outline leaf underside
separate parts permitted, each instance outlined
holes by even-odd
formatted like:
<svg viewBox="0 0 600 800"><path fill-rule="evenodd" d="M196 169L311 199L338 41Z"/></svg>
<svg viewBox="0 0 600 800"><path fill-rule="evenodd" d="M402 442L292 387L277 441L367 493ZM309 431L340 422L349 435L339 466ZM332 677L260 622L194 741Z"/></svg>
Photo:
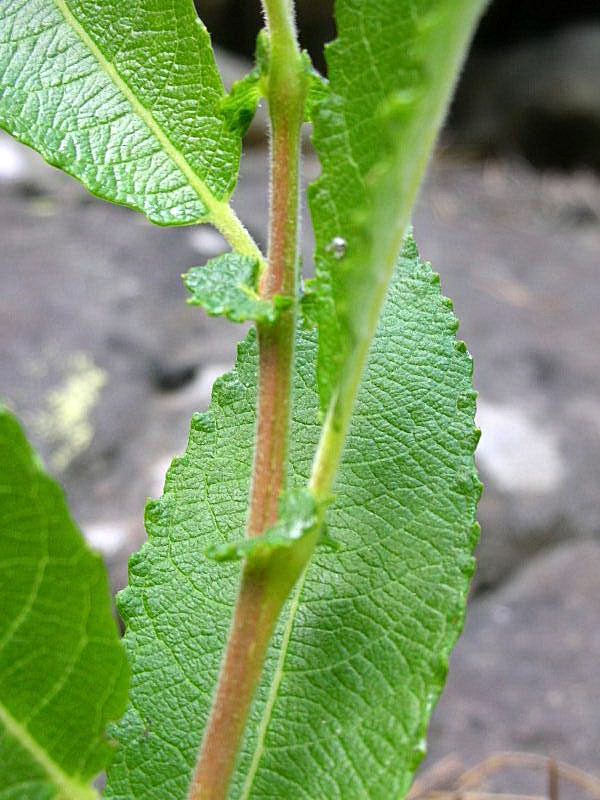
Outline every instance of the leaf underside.
<svg viewBox="0 0 600 800"><path fill-rule="evenodd" d="M454 339L457 324L448 301L440 296L438 279L409 242L399 262L372 351L327 520L338 550L319 548L302 583L286 605L271 645L229 796L235 800L297 799L389 800L403 795L421 758L427 721L445 678L448 655L461 629L477 534L475 509L480 490L472 458L478 435L474 425L475 396L471 384L472 364L463 344ZM110 770L106 797L133 800L184 800L208 713L237 592L239 564L213 564L202 555L207 547L240 540L245 524L255 422L256 344L253 334L239 349L237 368L216 382L210 412L193 416L188 451L169 468L163 497L147 508L148 541L130 563L130 584L120 597L120 609L127 623L126 645L134 671L130 707L117 731L121 746ZM290 462L292 485L305 486L319 433L319 406L314 377L316 342L312 332L299 332Z"/></svg>
<svg viewBox="0 0 600 800"><path fill-rule="evenodd" d="M89 783L104 767L113 751L103 733L107 722L120 718L127 704L128 666L112 613L107 574L100 558L87 548L67 509L61 488L45 474L13 416L0 408L0 750L0 799L5 800L81 800L98 796Z"/></svg>
<svg viewBox="0 0 600 800"><path fill-rule="evenodd" d="M258 292L258 275L259 265L256 259L234 253L226 253L208 261L205 265L191 268L183 277L185 286L191 293L188 303L202 307L210 316L224 316L234 322L252 321L270 323L275 321L281 309L290 305L293 299L277 296L271 300L262 299Z"/></svg>
<svg viewBox="0 0 600 800"><path fill-rule="evenodd" d="M380 305L372 299L387 283L409 223L415 195L441 123L474 25L486 0L336 0L337 39L326 46L329 84L315 99L312 107L313 141L323 169L319 178L308 190L316 243L315 309L320 333L317 374L322 410L326 409L346 363L357 343L368 337L373 308Z"/></svg>
<svg viewBox="0 0 600 800"><path fill-rule="evenodd" d="M0 4L0 126L41 153L47 161L77 177L94 195L144 211L153 222L166 225L183 224L210 219L217 204L228 199L235 185L240 157L240 131L228 126L219 109L225 93L215 63L207 31L197 17L192 0L172 0L168 3L73 0L3 0Z"/></svg>

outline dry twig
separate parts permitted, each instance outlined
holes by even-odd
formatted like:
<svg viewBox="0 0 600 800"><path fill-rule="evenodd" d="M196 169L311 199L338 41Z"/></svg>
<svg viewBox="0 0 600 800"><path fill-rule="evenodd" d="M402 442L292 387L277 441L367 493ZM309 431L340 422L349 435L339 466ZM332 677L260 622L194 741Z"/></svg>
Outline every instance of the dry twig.
<svg viewBox="0 0 600 800"><path fill-rule="evenodd" d="M429 769L415 782L407 800L559 800L559 781L563 780L583 790L593 800L600 800L600 779L565 762L549 757L536 754L515 752L500 752L489 757L463 772L462 761L455 755L447 756ZM496 775L504 770L516 768L546 772L548 779L548 795L532 795L486 792L486 782L492 775Z"/></svg>

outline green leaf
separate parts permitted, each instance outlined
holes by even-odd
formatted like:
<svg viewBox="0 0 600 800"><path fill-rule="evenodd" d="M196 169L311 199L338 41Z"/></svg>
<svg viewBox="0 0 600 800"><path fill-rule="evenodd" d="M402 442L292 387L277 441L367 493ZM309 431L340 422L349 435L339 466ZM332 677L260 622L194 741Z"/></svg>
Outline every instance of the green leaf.
<svg viewBox="0 0 600 800"><path fill-rule="evenodd" d="M231 800L343 798L349 800L401 798L421 757L427 721L444 681L449 652L461 630L477 532L475 508L480 491L472 456L478 437L474 424L475 396L471 384L472 360L454 337L457 325L448 302L440 296L438 278L418 258L411 243L399 263L375 340L327 519L339 550L318 549L301 583L285 607L272 642L230 793ZM240 541L245 527L255 425L256 347L254 334L239 349L237 368L216 382L210 411L193 417L188 451L169 468L163 497L147 509L148 541L130 563L130 583L118 603L127 623L126 643L133 669L131 704L117 735L121 746L110 772L106 797L123 800L184 800L212 699L238 586L239 566L226 561L217 567L203 557L206 548ZM297 370L289 463L292 486L305 487L320 432L314 376L316 345L314 332L299 331L297 343Z"/></svg>
<svg viewBox="0 0 600 800"><path fill-rule="evenodd" d="M84 800L98 796L89 783L106 765L113 751L103 732L108 722L122 716L127 702L128 666L112 613L107 574L99 556L89 550L69 514L61 488L45 474L13 415L0 409L0 797L33 800Z"/></svg>
<svg viewBox="0 0 600 800"><path fill-rule="evenodd" d="M263 29L258 33L255 56L255 68L242 79L234 83L229 94L221 101L221 111L229 126L233 130L237 130L242 137L246 134L255 115L260 101L265 95L265 82L268 68L269 48L269 43L267 31Z"/></svg>
<svg viewBox="0 0 600 800"><path fill-rule="evenodd" d="M309 83L305 106L305 121L312 122L318 108L327 98L329 91L329 83L313 66L309 59Z"/></svg>
<svg viewBox="0 0 600 800"><path fill-rule="evenodd" d="M225 97L221 105L221 111L230 129L239 132L240 136L245 136L252 122L264 93L261 83L261 74L256 68L240 80L235 82L231 88L230 94Z"/></svg>
<svg viewBox="0 0 600 800"><path fill-rule="evenodd" d="M316 282L319 341L318 377L322 410L326 409L347 363L372 335L380 304L409 223L412 206L428 157L443 118L471 33L486 0L336 0L337 39L326 47L330 90L312 105L313 140L322 165L322 174L308 191L316 238Z"/></svg>
<svg viewBox="0 0 600 800"><path fill-rule="evenodd" d="M91 192L103 198L143 211L154 222L165 225L210 221L220 228L237 227L227 203L236 182L240 153L240 133L229 128L219 109L225 93L215 64L208 33L196 15L192 0L121 2L90 2L86 0L5 0L0 5L0 126L41 153L47 161L77 177Z"/></svg>
<svg viewBox="0 0 600 800"><path fill-rule="evenodd" d="M225 316L232 321L237 322L253 321L271 323L277 319L280 310L290 306L293 300L282 296L276 296L272 301L261 299L258 293L259 264L257 260L234 253L227 253L210 260L204 266L191 268L183 277L185 285L192 295L188 300L190 304L200 306L211 316Z"/></svg>
<svg viewBox="0 0 600 800"><path fill-rule="evenodd" d="M286 493L282 500L277 523L271 529L261 536L216 544L209 546L206 551L207 557L218 562L246 559L251 562L263 562L272 556L275 551L291 549L318 526L320 517L318 505L312 493L307 488L298 488Z"/></svg>

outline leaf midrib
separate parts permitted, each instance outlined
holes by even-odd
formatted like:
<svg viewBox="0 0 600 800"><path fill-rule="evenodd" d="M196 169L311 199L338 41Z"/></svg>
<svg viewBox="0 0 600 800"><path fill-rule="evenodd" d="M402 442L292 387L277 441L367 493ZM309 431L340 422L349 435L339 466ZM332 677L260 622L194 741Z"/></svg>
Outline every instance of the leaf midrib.
<svg viewBox="0 0 600 800"><path fill-rule="evenodd" d="M44 771L48 777L66 800L95 800L100 796L93 788L75 781L61 769L35 740L23 725L13 717L4 704L0 701L0 721L8 732L32 757L35 761Z"/></svg>
<svg viewBox="0 0 600 800"><path fill-rule="evenodd" d="M208 214L214 219L230 208L228 203L217 199L205 183L197 174L187 161L185 157L171 141L165 132L155 119L150 111L144 106L124 79L87 32L68 7L66 0L54 0L55 5L67 23L95 58L101 68L130 104L134 111L158 140L163 150L182 173L190 185L207 208Z"/></svg>

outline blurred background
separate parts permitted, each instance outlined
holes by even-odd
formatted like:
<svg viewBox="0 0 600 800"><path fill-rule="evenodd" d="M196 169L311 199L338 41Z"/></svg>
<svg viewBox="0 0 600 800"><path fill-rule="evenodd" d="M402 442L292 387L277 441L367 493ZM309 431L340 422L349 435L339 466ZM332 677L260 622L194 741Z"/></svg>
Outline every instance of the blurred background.
<svg viewBox="0 0 600 800"><path fill-rule="evenodd" d="M461 321L461 333L474 357L482 437L477 459L486 488L480 507L482 532L478 570L466 630L452 660L449 683L431 728L426 769L448 754L467 764L501 749L552 755L600 773L600 0L494 0L482 23L415 213L415 233L424 257L432 261ZM90 542L106 556L115 590L125 583L127 556L142 543L145 497L159 495L170 459L184 449L191 412L208 407L212 380L231 366L243 330L186 306L180 273L227 249L221 237L209 228L160 229L133 212L101 202L5 135L0 133L0 396L18 413L50 469L65 485L73 512ZM227 85L248 71L261 16L255 0L201 0L196 4L218 47L218 59ZM234 204L257 240L266 247L268 141L264 111L251 127ZM298 0L301 39L323 70L323 43L335 35L330 1ZM545 776L519 772L494 779L499 788L542 793ZM312 181L320 172L307 135L305 181ZM312 242L307 221L303 235L304 264L310 271Z"/></svg>

